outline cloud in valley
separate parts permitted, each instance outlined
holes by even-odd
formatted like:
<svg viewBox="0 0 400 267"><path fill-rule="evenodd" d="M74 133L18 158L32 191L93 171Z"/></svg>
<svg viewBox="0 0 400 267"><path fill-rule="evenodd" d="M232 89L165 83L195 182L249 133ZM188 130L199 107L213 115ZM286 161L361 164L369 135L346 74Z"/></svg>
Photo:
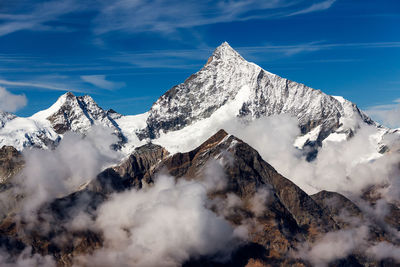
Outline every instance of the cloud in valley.
<svg viewBox="0 0 400 267"><path fill-rule="evenodd" d="M312 244L307 243L302 245L295 254L296 257L305 259L312 263L313 266L320 267L325 267L332 261L345 258L357 250L360 251L361 248L366 245L366 240L368 236L368 227L362 225L361 227L331 232L324 235Z"/></svg>
<svg viewBox="0 0 400 267"><path fill-rule="evenodd" d="M100 127L95 127L90 130L85 138L78 134L72 133L66 133L60 143L55 150L49 150L33 149L24 151L25 166L21 173L15 177L14 182L16 185L15 192L24 195L23 204L23 213L27 216L34 215L38 207L44 203L58 197L62 197L70 193L79 189L79 187L91 180L104 168L119 161L119 154L109 147L118 141L117 137L113 135L111 130Z"/></svg>
<svg viewBox="0 0 400 267"><path fill-rule="evenodd" d="M124 265L128 263L135 266L178 266L193 257L206 256L212 256L222 259L227 258L235 247L240 243L240 237L243 237L242 232L237 232L233 226L220 216L206 208L208 200L207 191L216 189L209 187L209 181L201 182L190 180L180 179L176 182L174 177L161 174L157 177L153 186L137 190L133 189L125 192L113 195L110 200L103 204L98 211L98 216L94 223L95 227L104 233L105 243L103 248L96 250L93 255L88 255L77 258L77 264L93 264L97 266ZM216 175L212 179L216 181Z"/></svg>
<svg viewBox="0 0 400 267"><path fill-rule="evenodd" d="M382 144L378 144L381 134L375 126L364 125L357 129L354 137L340 141L325 141L319 149L316 159L311 162L306 161L304 152L294 146L295 141L300 134L297 119L287 114L275 115L249 121L231 117L229 112L218 111L209 118L179 131L162 134L160 138L154 142L159 142L171 152L188 151L196 147L220 129L224 129L229 133L234 135L246 142L258 151L264 159L280 173L291 180L309 194L313 194L323 190L337 191L346 194L359 194L366 186L374 184L391 184L395 186L391 189L394 193L399 175L397 164L400 160L400 153L394 153L378 154L377 147L386 143L391 145L399 138L390 135L384 138ZM358 127L358 121L346 121L349 127ZM174 142L174 140L186 140L183 142Z"/></svg>
<svg viewBox="0 0 400 267"><path fill-rule="evenodd" d="M56 267L56 263L55 262L51 256L43 256L37 253L32 253L32 249L30 248L25 248L22 252L16 259L12 259L9 254L5 251L0 251L0 265L3 267L20 267L33 266L52 267Z"/></svg>

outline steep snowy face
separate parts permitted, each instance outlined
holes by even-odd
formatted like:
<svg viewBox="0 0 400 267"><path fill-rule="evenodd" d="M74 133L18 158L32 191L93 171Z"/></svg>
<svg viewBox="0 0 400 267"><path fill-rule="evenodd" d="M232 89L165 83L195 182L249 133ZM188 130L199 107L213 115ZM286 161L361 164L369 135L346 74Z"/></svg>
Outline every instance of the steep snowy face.
<svg viewBox="0 0 400 267"><path fill-rule="evenodd" d="M306 134L315 128L321 126L317 137L322 140L332 132L341 127L345 118L370 123L373 122L353 104L345 100L341 101L320 91L275 75L264 70L255 64L248 62L225 42L217 48L202 69L188 78L185 82L174 87L168 91L155 102L150 111L147 121L148 127L144 137L156 138L162 133L181 129L195 122L211 116L215 111L232 101L239 102L238 108L231 116L246 117L251 119L285 113L290 114L297 117L302 133Z"/></svg>
<svg viewBox="0 0 400 267"><path fill-rule="evenodd" d="M121 115L112 110L106 111L99 107L91 97L86 95L77 97L70 92L68 92L60 97L49 109L34 114L31 118L39 121L48 120L56 133L62 134L68 131L78 132L84 134L89 130L92 125L100 125L112 128L118 132L119 130L114 120L122 116Z"/></svg>

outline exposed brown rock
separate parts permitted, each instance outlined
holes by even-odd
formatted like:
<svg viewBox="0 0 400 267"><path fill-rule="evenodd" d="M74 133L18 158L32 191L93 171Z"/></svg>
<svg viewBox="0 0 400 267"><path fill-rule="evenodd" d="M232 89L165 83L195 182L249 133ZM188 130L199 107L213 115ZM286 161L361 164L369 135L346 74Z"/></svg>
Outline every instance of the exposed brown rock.
<svg viewBox="0 0 400 267"><path fill-rule="evenodd" d="M345 227L349 225L348 221L346 221L346 218L352 218L350 217L362 219L363 217L362 211L351 201L347 198L340 194L335 192L331 192L323 190L311 196L318 205L323 208L326 209L335 221L341 228Z"/></svg>
<svg viewBox="0 0 400 267"><path fill-rule="evenodd" d="M3 146L0 150L0 183L4 183L21 170L24 164L23 158L22 154L13 147L11 146Z"/></svg>

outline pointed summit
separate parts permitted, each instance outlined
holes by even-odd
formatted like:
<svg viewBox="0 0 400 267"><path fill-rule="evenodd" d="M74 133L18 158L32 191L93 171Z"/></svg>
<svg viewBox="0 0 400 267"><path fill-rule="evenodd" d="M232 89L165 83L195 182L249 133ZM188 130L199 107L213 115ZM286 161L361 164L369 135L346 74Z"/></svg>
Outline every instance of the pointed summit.
<svg viewBox="0 0 400 267"><path fill-rule="evenodd" d="M226 62L231 61L244 61L244 58L226 42L223 42L222 44L215 49L212 55L208 60L206 65L213 61L214 60Z"/></svg>

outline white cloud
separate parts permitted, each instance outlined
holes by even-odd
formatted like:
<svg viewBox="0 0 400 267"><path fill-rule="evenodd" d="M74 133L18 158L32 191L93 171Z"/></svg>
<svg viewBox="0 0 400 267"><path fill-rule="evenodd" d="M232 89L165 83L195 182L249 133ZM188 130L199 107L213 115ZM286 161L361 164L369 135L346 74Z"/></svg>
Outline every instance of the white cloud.
<svg viewBox="0 0 400 267"><path fill-rule="evenodd" d="M32 248L30 247L26 247L21 253L21 254L16 257L11 256L9 253L0 250L0 265L3 267L20 267L33 266L52 267L56 267L56 264L52 257L48 255L49 256L43 256L37 253L33 253Z"/></svg>
<svg viewBox="0 0 400 267"><path fill-rule="evenodd" d="M13 12L0 14L0 19L4 22L0 23L0 36L23 30L39 31L44 30L71 30L65 27L55 26L50 26L48 22L62 21L65 15L88 11L98 13L94 21L88 22L88 27L93 27L95 33L100 34L114 31L137 32L152 32L170 33L183 28L191 28L196 26L238 21L278 17L288 14L302 14L327 9L333 4L333 0L316 3L306 9L300 10L300 4L307 1L287 1L283 0L261 1L254 0L218 1L208 0L204 1L150 0L136 1L132 0L100 1L85 1L67 0L62 2L53 0L42 3L27 5L22 12L11 10ZM283 12L282 8L289 8Z"/></svg>
<svg viewBox="0 0 400 267"><path fill-rule="evenodd" d="M266 162L272 165L279 173L291 180L309 194L313 194L321 190L335 191L346 194L350 193L357 194L367 186L374 184L384 184L393 185L392 192L396 192L395 178L399 176L397 164L400 160L400 153L389 153L382 155L377 152L379 133L376 127L366 125L358 128L355 136L347 140L334 142L330 141L324 142L323 146L319 148L317 158L310 163L305 160L304 152L294 147L295 141L300 134L297 118L284 114L260 118L245 124L240 119L232 119L228 113L221 113L217 116L213 116L206 120L194 124L181 130L162 135L157 141L172 152L183 151L188 151L196 147L219 129L223 129L239 138L257 150ZM349 126L356 125L358 121L348 121ZM176 143L177 139L186 141ZM386 142L393 142L387 138Z"/></svg>
<svg viewBox="0 0 400 267"><path fill-rule="evenodd" d="M394 259L397 263L400 263L400 247L394 245L384 241L383 242L379 242L379 243L372 246L367 249L367 253L368 255L372 255L375 259L381 260L386 258L390 258Z"/></svg>
<svg viewBox="0 0 400 267"><path fill-rule="evenodd" d="M395 99L392 104L378 105L367 108L365 111L367 114L377 121L381 122L383 124L388 127L395 128L396 128L400 127L400 99Z"/></svg>
<svg viewBox="0 0 400 267"><path fill-rule="evenodd" d="M38 149L24 150L25 166L21 173L15 177L14 182L17 186L15 187L16 193L24 195L23 204L23 215L28 218L36 212L36 208L47 201L55 198L64 196L76 190L83 184L91 180L105 167L117 162L120 155L109 147L118 141L117 137L113 135L111 129L98 126L91 129L84 138L80 135L70 132L66 133L60 143L55 150L46 150Z"/></svg>
<svg viewBox="0 0 400 267"><path fill-rule="evenodd" d="M144 32L149 31L166 33L170 33L182 28L189 28L197 26L227 22L252 19L253 17L247 13L254 11L264 11L263 17L269 17L273 15L267 11L294 5L296 1L286 1L278 0L261 2L256 0L222 1L178 1L174 0L170 1L153 0L139 1L129 1L119 0L103 7L98 17L95 21L95 31L100 34L112 31Z"/></svg>
<svg viewBox="0 0 400 267"><path fill-rule="evenodd" d="M114 82L107 80L105 75L84 75L80 77L82 80L95 86L100 88L109 90L113 90L121 88L125 86L125 83L123 82Z"/></svg>
<svg viewBox="0 0 400 267"><path fill-rule="evenodd" d="M131 64L139 68L144 68L187 69L187 68L194 69L203 63L205 58L213 51L214 47L204 47L191 50L154 50L136 53L121 53L109 57L110 60L120 62ZM260 54L269 60L275 60L278 58L287 57L303 53L309 53L322 50L355 49L368 49L391 48L396 48L400 47L400 42L387 42L365 43L328 43L320 41L313 41L313 42L289 44L268 44L260 46L256 46L234 47L240 54L251 59L255 59L260 60ZM332 59L313 61L318 63L325 62L350 62L358 59Z"/></svg>
<svg viewBox="0 0 400 267"><path fill-rule="evenodd" d="M11 93L4 88L5 87L0 87L0 110L10 112L14 112L23 107L27 104L27 100L25 95L24 94L20 95L16 95Z"/></svg>
<svg viewBox="0 0 400 267"><path fill-rule="evenodd" d="M1 79L0 80L0 84L18 87L30 87L46 89L58 91L70 91L79 92L78 90L66 88L64 87L60 87L56 85L40 83L32 82L25 82L27 81L21 82L12 81Z"/></svg>
<svg viewBox="0 0 400 267"><path fill-rule="evenodd" d="M297 125L297 120L287 115L280 115L256 120L245 127L237 123L227 123L226 130L247 142L258 151L265 160L269 163L280 173L292 181L308 193L312 194L322 190L326 190L338 192L345 194L359 194L367 186L374 184L386 184L396 186L394 178L400 176L396 166L400 159L400 153L392 153L381 155L377 152L376 138L379 131L373 126L363 126L358 129L354 137L340 142L334 142L330 141L324 142L322 147L318 149L318 154L315 160L311 162L306 161L301 151L296 149L293 145L300 132Z"/></svg>
<svg viewBox="0 0 400 267"><path fill-rule="evenodd" d="M203 184L195 181L189 181L182 179L175 181L174 177L160 174L152 187L146 187L140 190L132 190L113 195L110 199L99 208L99 213L95 223L96 228L103 232L105 241L103 248L97 250L91 255L85 255L76 259L78 265L108 266L112 265L135 266L179 266L188 259L208 255L212 256L218 253L224 259L238 244L238 236L233 227L222 217L206 208L208 188Z"/></svg>
<svg viewBox="0 0 400 267"><path fill-rule="evenodd" d="M361 246L366 245L366 240L368 236L368 230L369 230L367 226L361 226L358 228L354 228L346 230L341 230L334 232L330 232L324 235L318 240L311 244L303 244L299 249L296 256L307 260L311 262L313 266L322 267L328 266L328 262L329 263L335 260L345 258L356 250L360 250Z"/></svg>
<svg viewBox="0 0 400 267"><path fill-rule="evenodd" d="M78 3L81 1L69 0L63 1L48 1L43 3L35 4L29 4L28 2L24 9L30 12L20 13L4 14L0 14L0 20L2 20L2 23L0 23L0 36L2 36L15 32L23 30L30 30L34 31L47 30L53 30L61 28L47 26L46 23L52 21L56 21L62 16L66 14L79 11L82 7L82 4Z"/></svg>
<svg viewBox="0 0 400 267"><path fill-rule="evenodd" d="M310 6L309 7L292 13L287 16L292 16L297 15L320 11L328 9L337 1L335 0L327 0L319 3L315 3Z"/></svg>
<svg viewBox="0 0 400 267"><path fill-rule="evenodd" d="M262 188L258 188L256 192L250 200L250 210L257 216L261 216L267 208L267 204L269 199L272 194L270 190L269 189L265 187L260 187Z"/></svg>

